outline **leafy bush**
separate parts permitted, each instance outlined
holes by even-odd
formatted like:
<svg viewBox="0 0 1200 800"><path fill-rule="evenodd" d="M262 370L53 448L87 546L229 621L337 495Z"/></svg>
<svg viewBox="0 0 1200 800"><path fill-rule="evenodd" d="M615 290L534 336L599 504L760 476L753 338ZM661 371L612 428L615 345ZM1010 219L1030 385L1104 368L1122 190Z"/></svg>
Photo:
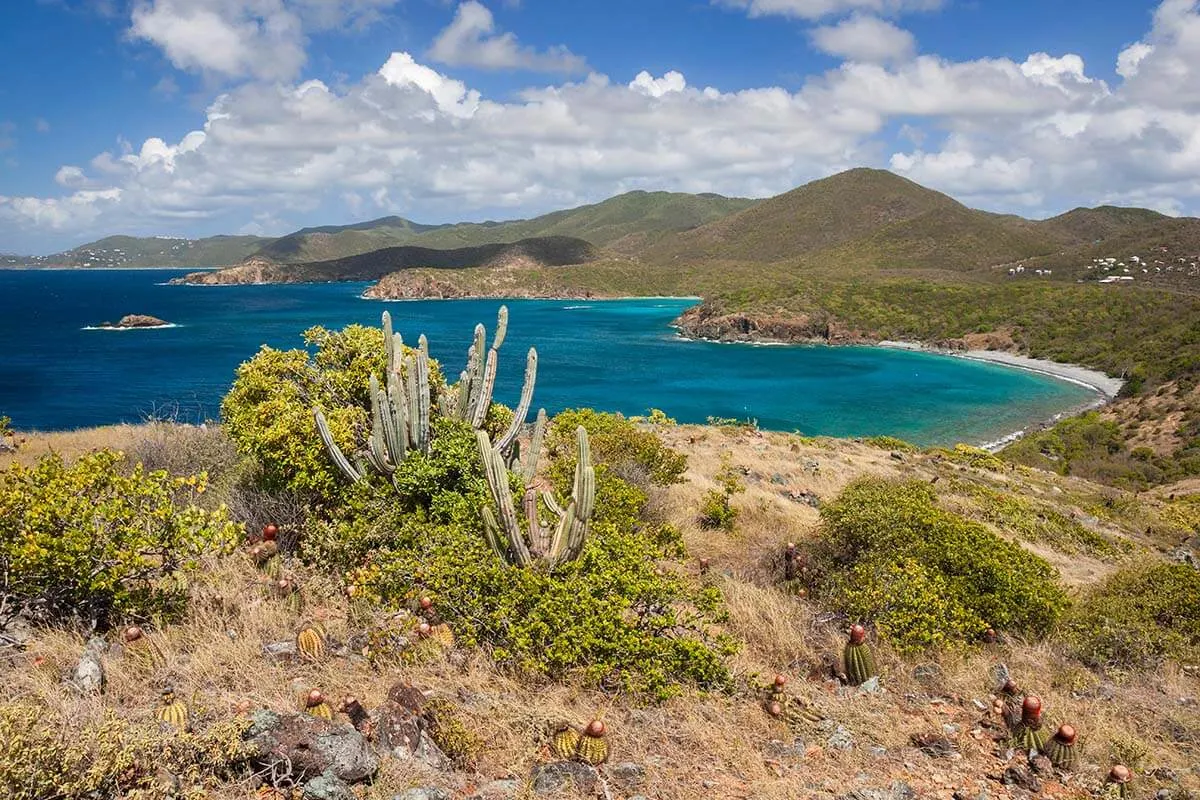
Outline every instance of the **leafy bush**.
<svg viewBox="0 0 1200 800"><path fill-rule="evenodd" d="M241 736L251 723L246 719L218 723L200 733L173 732L165 735L152 728L135 726L110 712L102 721L71 730L59 721L50 720L45 710L26 703L0 704L0 795L11 800L89 800L101 797L136 797L145 800L163 800L179 796L196 797L217 778L239 777L252 754ZM155 777L163 769L176 776L186 794L181 795Z"/></svg>
<svg viewBox="0 0 1200 800"><path fill-rule="evenodd" d="M822 507L822 543L814 554L818 575L818 595L853 618L872 621L881 633L900 649L911 651L974 640L989 627L1036 636L1047 634L1065 608L1065 595L1055 582L1056 573L1046 561L999 537L980 524L937 507L935 492L926 483L864 479L850 485L834 502Z"/></svg>
<svg viewBox="0 0 1200 800"><path fill-rule="evenodd" d="M367 555L364 565L347 576L362 596L401 605L424 593L431 596L461 642L482 646L500 666L531 679L557 679L573 676L594 685L666 696L686 682L709 688L723 685L729 677L722 657L732 650L728 640L710 629L721 617L721 597L715 588L694 588L682 577L657 567L661 559L678 552L679 540L672 530L643 527L638 518L646 493L615 476L605 464L596 465L597 499L591 534L579 559L560 566L554 573L505 566L486 545L476 513L485 496L448 493L435 500L428 514L405 513L400 503L378 504L341 522L331 540L357 542L358 551Z"/></svg>
<svg viewBox="0 0 1200 800"><path fill-rule="evenodd" d="M1120 539L1116 545L1102 535L1085 527L1080 523L1047 506L1033 503L1018 496L973 485L966 489L977 501L975 514L984 521L1031 542L1043 542L1064 553L1073 554L1084 552L1100 558L1111 559L1129 552L1133 547L1126 539Z"/></svg>
<svg viewBox="0 0 1200 800"><path fill-rule="evenodd" d="M1193 663L1200 658L1200 573L1188 565L1159 563L1136 565L1124 568L1110 576L1081 600L1063 622L1063 636L1080 659L1094 667L1140 668L1154 666L1168 658Z"/></svg>
<svg viewBox="0 0 1200 800"><path fill-rule="evenodd" d="M722 529L732 533L739 512L731 504L732 495L745 491L745 487L733 465L729 453L724 453L721 459L721 466L714 478L721 485L721 489L708 490L701 499L699 518L700 525L707 529Z"/></svg>
<svg viewBox="0 0 1200 800"><path fill-rule="evenodd" d="M876 448L898 452L907 453L917 452L921 449L913 444L897 437L885 435L863 438L863 443Z"/></svg>
<svg viewBox="0 0 1200 800"><path fill-rule="evenodd" d="M639 484L642 475L651 484L663 486L681 482L687 466L686 456L670 448L652 431L642 429L622 415L595 411L591 409L569 409L555 416L551 423L547 438L548 452L555 455L565 455L574 453L576 428L581 425L588 433L593 462L607 465L624 478ZM564 461L562 469L573 471L574 463Z"/></svg>
<svg viewBox="0 0 1200 800"><path fill-rule="evenodd" d="M124 617L142 618L179 610L187 592L175 578L202 553L227 547L237 540L238 527L229 522L224 510L206 511L191 504L206 489L205 475L177 479L164 472L147 472L139 465L122 471L123 455L109 450L83 456L70 467L57 455L44 456L34 468L15 465L0 475L0 573L7 578L6 593L28 612L50 619L73 614L102 626Z"/></svg>
<svg viewBox="0 0 1200 800"><path fill-rule="evenodd" d="M1011 468L1005 461L989 451L960 443L950 449L940 448L934 448L931 452L954 463L997 472Z"/></svg>

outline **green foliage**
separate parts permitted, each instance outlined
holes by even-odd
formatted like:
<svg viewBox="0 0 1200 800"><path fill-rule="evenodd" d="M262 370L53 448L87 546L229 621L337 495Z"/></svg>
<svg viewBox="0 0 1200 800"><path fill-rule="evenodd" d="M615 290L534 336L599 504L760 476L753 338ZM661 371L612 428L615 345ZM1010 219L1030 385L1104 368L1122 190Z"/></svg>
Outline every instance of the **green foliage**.
<svg viewBox="0 0 1200 800"><path fill-rule="evenodd" d="M1032 502L1016 495L997 491L980 486L972 485L966 489L976 501L975 512L978 518L1027 541L1044 543L1061 552L1069 554L1084 553L1104 559L1114 559L1131 551L1132 545L1123 538L1116 545L1100 534L1085 527L1080 523L1045 505Z"/></svg>
<svg viewBox="0 0 1200 800"><path fill-rule="evenodd" d="M1153 667L1167 658L1194 664L1200 657L1200 572L1189 566L1181 564L1152 563L1135 565L1121 569L1087 594L1064 620L1061 633L1079 658L1091 666L1130 669Z"/></svg>
<svg viewBox="0 0 1200 800"><path fill-rule="evenodd" d="M245 719L217 723L199 733L173 732L168 735L147 726L136 726L110 712L102 720L75 729L48 718L47 710L25 703L0 704L0 795L9 800L85 800L103 797L127 797L142 800L166 800L179 797L198 798L207 796L204 791L222 778L240 777L253 754L242 737L251 723ZM179 778L181 793L160 781L156 776L161 769Z"/></svg>
<svg viewBox="0 0 1200 800"><path fill-rule="evenodd" d="M931 453L954 463L997 472L1009 469L1010 465L994 454L986 450L960 443L951 448L934 448L930 450Z"/></svg>
<svg viewBox="0 0 1200 800"><path fill-rule="evenodd" d="M875 436L862 439L864 444L881 449L898 452L907 453L918 452L920 448L902 439L892 436Z"/></svg>
<svg viewBox="0 0 1200 800"><path fill-rule="evenodd" d="M552 572L507 566L497 558L481 536L478 521L457 513L435 523L401 510L396 504L341 523L357 540L377 543L361 568L352 571L347 578L366 595L389 603L403 603L420 594L431 595L461 643L481 645L500 666L529 679L577 678L585 683L660 696L672 694L682 683L717 688L729 679L723 656L731 651L730 641L711 629L721 618L721 599L716 589L691 587L683 577L657 567L662 558L675 554L678 546L676 532L644 529L638 519L646 494L615 476L605 465L597 465L597 498L592 530L581 556Z"/></svg>
<svg viewBox="0 0 1200 800"><path fill-rule="evenodd" d="M450 701L442 697L434 697L424 705L423 712L429 721L429 732L438 747L458 769L469 769L473 768L484 749L483 741L475 731L464 721L460 712Z"/></svg>
<svg viewBox="0 0 1200 800"><path fill-rule="evenodd" d="M699 515L699 522L705 529L721 529L729 532L733 531L739 511L731 506L731 500L734 495L745 491L745 485L733 464L729 453L722 453L721 465L714 478L721 488L709 490L702 496Z"/></svg>
<svg viewBox="0 0 1200 800"><path fill-rule="evenodd" d="M568 409L555 416L549 427L546 443L547 451L553 456L569 456L575 450L575 429L581 425L588 433L593 463L606 465L623 477L636 483L646 482L664 487L682 481L687 465L686 456L670 448L652 431L639 428L635 423L621 415L586 409ZM554 468L560 473L573 473L575 463L567 458L561 458Z"/></svg>
<svg viewBox="0 0 1200 800"><path fill-rule="evenodd" d="M836 501L822 507L822 542L813 559L818 571L818 595L852 618L872 621L883 636L904 652L974 641L988 627L1043 637L1057 621L1067 600L1055 581L1056 573L1044 560L999 537L979 524L937 507L935 493L926 483L864 479L851 484Z"/></svg>
<svg viewBox="0 0 1200 800"><path fill-rule="evenodd" d="M126 617L143 618L180 611L187 589L177 578L202 553L228 548L238 539L239 527L229 522L224 508L209 512L192 504L206 488L205 475L175 479L164 471L146 472L140 464L123 470L123 455L107 450L85 455L70 467L57 455L46 456L33 468L14 465L0 476L0 572L7 580L5 592L32 612L50 619L74 615L104 626Z"/></svg>

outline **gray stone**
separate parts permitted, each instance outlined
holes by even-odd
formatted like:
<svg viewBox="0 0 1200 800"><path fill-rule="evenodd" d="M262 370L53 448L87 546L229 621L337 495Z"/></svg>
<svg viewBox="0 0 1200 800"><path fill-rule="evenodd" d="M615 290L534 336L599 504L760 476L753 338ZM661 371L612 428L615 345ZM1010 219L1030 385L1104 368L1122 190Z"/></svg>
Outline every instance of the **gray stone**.
<svg viewBox="0 0 1200 800"><path fill-rule="evenodd" d="M994 687L1001 687L1011 678L1011 674L1005 663L998 663L989 668L989 676Z"/></svg>
<svg viewBox="0 0 1200 800"><path fill-rule="evenodd" d="M262 652L265 657L276 660L283 660L294 659L297 655L297 648L295 642L291 641L282 641L263 645Z"/></svg>
<svg viewBox="0 0 1200 800"><path fill-rule="evenodd" d="M356 800L354 793L345 782L331 773L325 773L310 780L303 785L302 797L306 800Z"/></svg>
<svg viewBox="0 0 1200 800"><path fill-rule="evenodd" d="M501 779L491 781L479 788L476 794L472 796L475 800L508 800L516 796L522 785L520 781L513 779Z"/></svg>
<svg viewBox="0 0 1200 800"><path fill-rule="evenodd" d="M393 796L392 800L451 800L452 796L450 793L442 789L434 787L423 787L419 788L412 788L400 794Z"/></svg>
<svg viewBox="0 0 1200 800"><path fill-rule="evenodd" d="M606 773L616 786L626 793L634 791L644 784L646 777L646 771L643 765L633 762L621 762L610 766L606 769Z"/></svg>
<svg viewBox="0 0 1200 800"><path fill-rule="evenodd" d="M327 773L345 782L352 783L368 779L377 771L379 763L364 737L350 725L336 725L308 714L279 714L266 710L259 710L252 715L252 726L247 736L256 753L256 761L278 778L285 775L300 783Z"/></svg>
<svg viewBox="0 0 1200 800"><path fill-rule="evenodd" d="M778 485L786 485L787 479L780 473L777 472L772 474L771 479L771 483Z"/></svg>
<svg viewBox="0 0 1200 800"><path fill-rule="evenodd" d="M411 757L415 760L437 770L448 770L452 768L452 763L450 759L428 735L421 735L418 740L416 747L411 751Z"/></svg>
<svg viewBox="0 0 1200 800"><path fill-rule="evenodd" d="M840 797L839 800L910 800L917 795L912 787L903 781L896 781L886 788L868 788L856 789Z"/></svg>
<svg viewBox="0 0 1200 800"><path fill-rule="evenodd" d="M764 754L771 760L780 760L803 759L807 748L806 743L800 739L796 739L790 743L779 740L769 740L764 747Z"/></svg>
<svg viewBox="0 0 1200 800"><path fill-rule="evenodd" d="M1006 785L1019 787L1035 793L1040 792L1042 787L1039 779L1027 769L1017 766L1010 766L1003 773L1002 780Z"/></svg>
<svg viewBox="0 0 1200 800"><path fill-rule="evenodd" d="M599 773L589 765L572 761L559 761L533 767L531 775L534 792L544 795L551 794L573 787L581 794L591 794L599 780Z"/></svg>
<svg viewBox="0 0 1200 800"><path fill-rule="evenodd" d="M107 648L105 641L98 637L93 637L88 642L71 676L70 683L75 689L84 694L98 694L104 691L106 683L105 669L103 662L103 654Z"/></svg>
<svg viewBox="0 0 1200 800"><path fill-rule="evenodd" d="M944 673L940 666L936 664L922 664L914 668L912 674L914 679L923 686L928 689L933 689L938 688L942 685L944 678Z"/></svg>
<svg viewBox="0 0 1200 800"><path fill-rule="evenodd" d="M857 687L858 694L878 694L883 691L880 678L876 676L865 681Z"/></svg>
<svg viewBox="0 0 1200 800"><path fill-rule="evenodd" d="M827 738L826 743L828 747L832 749L849 750L854 747L854 738L850 731L842 725L838 724L831 735Z"/></svg>

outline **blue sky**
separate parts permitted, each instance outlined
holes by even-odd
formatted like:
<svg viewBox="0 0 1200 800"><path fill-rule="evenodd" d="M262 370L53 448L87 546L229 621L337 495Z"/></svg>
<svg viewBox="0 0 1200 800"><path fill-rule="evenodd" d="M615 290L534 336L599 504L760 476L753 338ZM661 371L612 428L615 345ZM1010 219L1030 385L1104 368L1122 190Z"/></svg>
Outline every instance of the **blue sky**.
<svg viewBox="0 0 1200 800"><path fill-rule="evenodd" d="M943 0L617 0L572 3L527 0L7 0L0 35L0 252L52 252L110 233L201 235L248 232L276 235L304 225L346 222L396 213L424 222L526 216L643 187L764 197L851 166L883 166L981 207L1038 217L1101 202L1147 205L1173 213L1200 213L1200 15L1193 0L1078 2Z"/></svg>

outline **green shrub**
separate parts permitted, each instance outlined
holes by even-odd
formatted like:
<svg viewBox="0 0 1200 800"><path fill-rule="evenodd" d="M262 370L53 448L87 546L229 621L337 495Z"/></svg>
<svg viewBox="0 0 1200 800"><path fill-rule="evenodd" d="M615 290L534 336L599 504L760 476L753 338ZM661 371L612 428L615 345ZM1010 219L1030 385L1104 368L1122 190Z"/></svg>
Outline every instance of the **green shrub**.
<svg viewBox="0 0 1200 800"><path fill-rule="evenodd" d="M905 453L918 452L920 448L902 439L892 436L881 435L864 438L863 443L876 448L892 451Z"/></svg>
<svg viewBox="0 0 1200 800"><path fill-rule="evenodd" d="M732 495L745 491L745 486L733 465L729 453L723 453L721 460L721 466L714 478L722 488L709 490L702 496L698 519L703 528L712 530L721 529L730 532L734 530L738 512L731 504Z"/></svg>
<svg viewBox="0 0 1200 800"><path fill-rule="evenodd" d="M348 454L357 451L368 435L369 377L373 373L381 377L386 365L382 330L353 324L338 332L315 327L305 331L304 342L315 349L314 354L298 349L283 351L264 346L252 359L239 366L234 384L221 405L226 431L241 453L254 457L261 464L262 489L293 491L315 499L336 499L347 484L337 472L318 435L313 413L314 406L322 407L335 440ZM431 363L430 382L433 394L445 385L439 369Z"/></svg>
<svg viewBox="0 0 1200 800"><path fill-rule="evenodd" d="M1159 563L1126 567L1113 574L1078 602L1062 625L1063 636L1080 659L1094 667L1138 668L1154 666L1168 658L1194 664L1200 657L1200 572L1187 565Z"/></svg>
<svg viewBox="0 0 1200 800"><path fill-rule="evenodd" d="M68 467L58 455L45 456L33 469L16 464L0 475L0 573L7 579L6 593L27 610L49 619L74 615L103 627L125 617L142 618L179 611L187 591L177 578L201 553L227 548L237 541L239 528L228 521L224 508L209 512L191 504L205 489L205 477L174 478L163 472L147 472L139 465L122 471L123 454L103 451L83 456Z"/></svg>
<svg viewBox="0 0 1200 800"><path fill-rule="evenodd" d="M966 490L976 499L975 516L1027 541L1044 543L1063 553L1072 554L1083 552L1103 559L1113 559L1131 551L1132 545L1122 538L1119 544L1112 543L1102 535L1049 507L1034 503L1017 496L971 484Z"/></svg>
<svg viewBox="0 0 1200 800"><path fill-rule="evenodd" d="M996 455L986 450L960 443L949 449L941 448L934 448L930 452L954 463L997 472L1006 470L1010 467L1005 461Z"/></svg>
<svg viewBox="0 0 1200 800"><path fill-rule="evenodd" d="M687 466L686 456L668 447L653 431L641 429L633 422L619 414L600 412L590 409L568 409L555 416L550 425L546 443L549 454L566 456L574 452L576 427L581 426L588 432L593 464L606 464L624 478L639 483L642 475L649 484L665 486L683 481ZM562 471L573 471L574 463L564 458L561 467Z"/></svg>
<svg viewBox="0 0 1200 800"><path fill-rule="evenodd" d="M974 640L989 627L1040 637L1050 631L1065 606L1065 595L1055 582L1056 573L1046 561L999 537L980 524L937 507L935 493L925 482L864 479L850 485L835 501L822 507L822 540L814 555L819 577L817 592L825 601L855 619L870 621L900 650L913 651Z"/></svg>
<svg viewBox="0 0 1200 800"><path fill-rule="evenodd" d="M638 518L646 493L615 476L606 465L597 465L597 501L591 534L579 559L563 565L553 572L505 566L484 542L477 517L467 509L468 501L452 505L452 513L406 514L396 502L343 521L341 538L369 544L359 549L369 554L363 566L349 574L347 579L367 596L390 604L404 604L420 594L430 594L462 643L480 645L500 666L532 680L575 677L589 684L663 697L685 684L718 688L729 679L723 657L732 650L728 640L711 629L723 612L718 590L694 587L673 572L659 569L660 560L679 551L677 532L644 526Z"/></svg>

